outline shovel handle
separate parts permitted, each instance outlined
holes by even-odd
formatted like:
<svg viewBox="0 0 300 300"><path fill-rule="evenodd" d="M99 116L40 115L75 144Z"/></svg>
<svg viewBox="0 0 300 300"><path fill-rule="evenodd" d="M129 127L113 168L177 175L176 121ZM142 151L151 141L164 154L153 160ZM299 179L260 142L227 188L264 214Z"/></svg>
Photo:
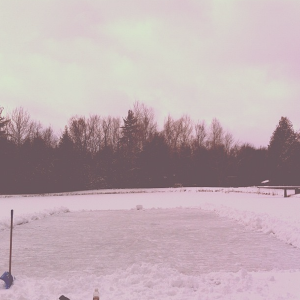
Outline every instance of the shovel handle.
<svg viewBox="0 0 300 300"><path fill-rule="evenodd" d="M9 272L11 275L11 268L12 252L12 239L13 223L13 210L11 210L11 219L10 234L10 250L9 265Z"/></svg>

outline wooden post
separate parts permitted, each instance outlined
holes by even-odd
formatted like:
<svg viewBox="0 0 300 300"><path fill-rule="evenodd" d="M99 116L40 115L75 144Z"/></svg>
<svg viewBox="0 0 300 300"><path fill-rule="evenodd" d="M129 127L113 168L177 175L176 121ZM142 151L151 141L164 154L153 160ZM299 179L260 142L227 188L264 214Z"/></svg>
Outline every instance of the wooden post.
<svg viewBox="0 0 300 300"><path fill-rule="evenodd" d="M287 189L284 189L284 197L287 197Z"/></svg>

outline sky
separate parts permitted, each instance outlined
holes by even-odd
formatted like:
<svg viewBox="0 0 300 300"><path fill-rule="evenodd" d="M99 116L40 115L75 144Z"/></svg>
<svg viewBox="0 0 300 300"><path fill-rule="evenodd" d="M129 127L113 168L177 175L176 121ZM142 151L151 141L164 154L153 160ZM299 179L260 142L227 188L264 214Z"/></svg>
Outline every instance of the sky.
<svg viewBox="0 0 300 300"><path fill-rule="evenodd" d="M225 130L230 131L237 141L250 143L257 147L268 145L271 136L282 116L288 117L296 130L300 130L300 37L300 0L100 0L0 0L0 106L4 108L3 115L21 106L30 113L32 119L61 132L72 116L89 116L95 114L102 116L125 117L137 100L154 110L159 130L163 127L164 120L170 115L175 119L187 114L194 121L205 121L208 127L213 118L217 118Z"/></svg>

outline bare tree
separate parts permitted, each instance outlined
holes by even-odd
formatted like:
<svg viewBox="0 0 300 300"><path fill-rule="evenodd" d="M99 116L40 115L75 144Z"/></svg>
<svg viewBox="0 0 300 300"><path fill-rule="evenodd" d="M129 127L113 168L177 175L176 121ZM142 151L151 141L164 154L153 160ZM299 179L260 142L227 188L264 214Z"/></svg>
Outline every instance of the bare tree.
<svg viewBox="0 0 300 300"><path fill-rule="evenodd" d="M96 115L91 115L87 121L86 120L87 126L87 142L86 140L87 146L87 150L93 155L94 155L99 151L101 147L102 137L103 136L101 124L102 121L100 116Z"/></svg>
<svg viewBox="0 0 300 300"><path fill-rule="evenodd" d="M88 142L90 135L90 133L88 129L88 125L86 121L85 117L78 117L76 116L71 118L69 121L69 129L70 135L77 149L82 152L87 152L88 148Z"/></svg>
<svg viewBox="0 0 300 300"><path fill-rule="evenodd" d="M102 124L103 138L103 143L104 149L112 144L112 130L113 120L110 116L102 120Z"/></svg>
<svg viewBox="0 0 300 300"><path fill-rule="evenodd" d="M215 118L212 121L210 128L208 143L211 148L214 148L223 144L224 138L224 131L219 121Z"/></svg>
<svg viewBox="0 0 300 300"><path fill-rule="evenodd" d="M167 144L169 147L173 146L173 134L174 136L173 129L173 125L174 121L170 115L167 116L169 117L165 120L164 125L163 134Z"/></svg>
<svg viewBox="0 0 300 300"><path fill-rule="evenodd" d="M169 115L164 125L164 129L163 131L165 139L167 143L173 150L177 150L182 146L186 146L191 144L193 128L193 123L189 117L185 115L180 118L181 119L176 120L172 119L173 118Z"/></svg>
<svg viewBox="0 0 300 300"><path fill-rule="evenodd" d="M157 128L157 124L154 120L154 110L151 108L146 107L144 104L137 101L134 104L133 112L137 120L138 138L139 147L141 150L144 146L146 141L150 139L154 134L155 133Z"/></svg>
<svg viewBox="0 0 300 300"><path fill-rule="evenodd" d="M24 142L31 134L34 126L33 125L30 119L30 116L28 112L23 109L23 107L19 107L13 110L11 115L9 115L10 121L7 127L8 133L10 138L15 144L19 146L24 143Z"/></svg>
<svg viewBox="0 0 300 300"><path fill-rule="evenodd" d="M224 145L226 153L229 154L233 146L234 140L233 136L230 132L226 132L224 136Z"/></svg>
<svg viewBox="0 0 300 300"><path fill-rule="evenodd" d="M41 123L36 121L31 121L30 124L29 129L30 127L29 133L27 137L28 139L33 140L35 138L41 137L42 139L43 133L43 128Z"/></svg>
<svg viewBox="0 0 300 300"><path fill-rule="evenodd" d="M49 147L53 148L57 145L58 141L57 137L55 135L51 126L50 126L42 130L42 137L45 142L45 144Z"/></svg>
<svg viewBox="0 0 300 300"><path fill-rule="evenodd" d="M185 115L184 114L176 123L177 129L179 137L179 140L180 146L185 146L190 145L192 136L193 128L193 123L189 116Z"/></svg>
<svg viewBox="0 0 300 300"><path fill-rule="evenodd" d="M206 142L207 134L205 121L200 122L198 121L195 125L194 127L195 131L195 142L196 146L200 148L200 147L204 147Z"/></svg>
<svg viewBox="0 0 300 300"><path fill-rule="evenodd" d="M112 118L112 135L111 139L113 150L116 151L119 149L119 143L121 136L121 119L119 118Z"/></svg>

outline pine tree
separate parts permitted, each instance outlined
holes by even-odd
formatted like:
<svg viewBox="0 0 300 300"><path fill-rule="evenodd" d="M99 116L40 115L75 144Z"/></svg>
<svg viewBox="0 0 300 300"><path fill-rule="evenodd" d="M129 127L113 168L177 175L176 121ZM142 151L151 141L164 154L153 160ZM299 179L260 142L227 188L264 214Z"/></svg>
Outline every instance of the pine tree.
<svg viewBox="0 0 300 300"><path fill-rule="evenodd" d="M291 121L286 117L281 117L278 125L271 137L270 142L268 148L269 158L271 166L271 176L276 184L288 184L292 182L291 174L293 166L295 159L295 153L297 146L297 136L293 128Z"/></svg>
<svg viewBox="0 0 300 300"><path fill-rule="evenodd" d="M138 174L138 166L137 166L139 150L138 147L138 143L137 120L133 112L129 109L127 117L123 120L125 125L121 127L120 150L119 161L118 159L119 164L118 166L120 171L119 178L120 183L124 187L134 187L138 186L139 177Z"/></svg>
<svg viewBox="0 0 300 300"><path fill-rule="evenodd" d="M79 187L81 183L79 177L82 175L79 171L78 165L80 161L77 157L74 143L71 138L67 125L60 139L58 146L56 155L57 159L56 164L56 172L58 180L57 185L58 190L63 191L68 191L73 190Z"/></svg>
<svg viewBox="0 0 300 300"><path fill-rule="evenodd" d="M8 120L7 120L3 117L1 115L3 111L3 109L1 106L0 111L0 138L3 138L7 136L6 131L5 125L6 127L6 124L10 121Z"/></svg>
<svg viewBox="0 0 300 300"><path fill-rule="evenodd" d="M14 144L7 139L6 124L10 121L5 119L5 118L1 116L3 109L4 108L0 108L0 194L7 193L11 193L14 191L16 178L16 166L17 166L16 162L15 149Z"/></svg>
<svg viewBox="0 0 300 300"><path fill-rule="evenodd" d="M151 187L158 187L169 186L174 183L170 181L172 180L170 165L170 150L164 138L163 134L156 133L151 140L146 143L143 150L141 154L141 175L143 182L144 186Z"/></svg>
<svg viewBox="0 0 300 300"><path fill-rule="evenodd" d="M132 110L129 110L128 113L127 118L123 119L125 125L120 128L122 129L121 136L121 140L120 140L122 148L124 149L126 154L128 155L132 154L132 155L136 153L137 149L137 134L138 136L137 127L137 120Z"/></svg>
<svg viewBox="0 0 300 300"><path fill-rule="evenodd" d="M66 155L71 155L71 151L72 152L74 148L74 144L71 137L69 133L68 127L66 126L64 131L60 139L58 146L59 149L62 154L68 156Z"/></svg>

